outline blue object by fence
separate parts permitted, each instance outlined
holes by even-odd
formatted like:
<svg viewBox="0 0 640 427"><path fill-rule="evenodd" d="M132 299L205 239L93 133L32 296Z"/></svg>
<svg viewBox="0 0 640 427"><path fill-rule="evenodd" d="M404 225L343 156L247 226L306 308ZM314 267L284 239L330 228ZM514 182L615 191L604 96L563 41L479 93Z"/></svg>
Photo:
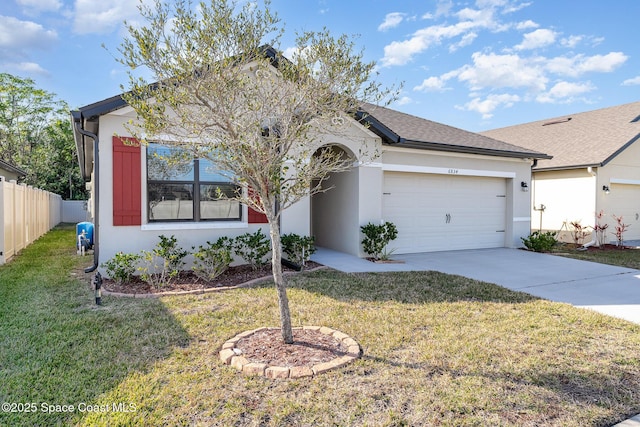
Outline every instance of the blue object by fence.
<svg viewBox="0 0 640 427"><path fill-rule="evenodd" d="M93 239L94 233L94 224L90 222L81 222L76 225L76 236L79 236L83 234L85 239L88 240L89 247L92 247L94 243Z"/></svg>

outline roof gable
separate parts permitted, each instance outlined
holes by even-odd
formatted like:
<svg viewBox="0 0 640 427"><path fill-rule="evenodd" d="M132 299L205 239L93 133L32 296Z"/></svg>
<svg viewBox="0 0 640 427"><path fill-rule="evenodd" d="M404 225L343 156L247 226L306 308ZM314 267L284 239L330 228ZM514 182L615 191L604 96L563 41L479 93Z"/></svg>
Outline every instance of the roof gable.
<svg viewBox="0 0 640 427"><path fill-rule="evenodd" d="M410 148L427 149L439 151L460 152L498 156L525 158L549 158L546 154L482 135L386 108L368 104L362 107L364 119L370 126L371 130L380 136L384 142Z"/></svg>
<svg viewBox="0 0 640 427"><path fill-rule="evenodd" d="M543 120L483 132L480 134L532 149L543 151L554 157L540 161L535 169L565 169L592 166L604 166L628 147L640 138L640 102L636 102L602 109Z"/></svg>

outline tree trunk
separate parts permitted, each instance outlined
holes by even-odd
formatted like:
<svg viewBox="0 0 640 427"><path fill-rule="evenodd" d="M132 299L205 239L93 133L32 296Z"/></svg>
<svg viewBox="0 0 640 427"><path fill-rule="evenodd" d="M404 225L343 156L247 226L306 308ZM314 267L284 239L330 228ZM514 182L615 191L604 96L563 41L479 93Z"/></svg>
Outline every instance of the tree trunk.
<svg viewBox="0 0 640 427"><path fill-rule="evenodd" d="M282 257L280 232L277 220L269 218L270 234L272 246L272 268L273 276L278 296L281 325L281 332L285 344L293 344L293 335L291 321L286 285L282 271L281 257Z"/></svg>

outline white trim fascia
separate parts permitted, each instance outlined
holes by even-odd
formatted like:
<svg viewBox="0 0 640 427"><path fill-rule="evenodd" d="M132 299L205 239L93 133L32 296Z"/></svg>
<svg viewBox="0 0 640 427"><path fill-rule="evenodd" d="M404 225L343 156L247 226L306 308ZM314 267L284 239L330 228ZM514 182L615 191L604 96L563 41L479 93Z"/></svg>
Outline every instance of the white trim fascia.
<svg viewBox="0 0 640 427"><path fill-rule="evenodd" d="M382 171L399 172L404 172L430 174L448 175L467 176L489 177L508 178L516 178L516 172L504 171L478 170L457 168L453 167L449 168L398 164L382 164Z"/></svg>
<svg viewBox="0 0 640 427"><path fill-rule="evenodd" d="M479 157L491 160L501 159L499 161L505 161L521 163L523 162L531 162L530 158L520 158L496 156L491 156L484 154L462 153L456 152L440 151L425 149L421 149L401 147L383 145L382 149L382 153L387 152L409 153L413 155L435 156L478 159Z"/></svg>
<svg viewBox="0 0 640 427"><path fill-rule="evenodd" d="M169 223L149 223L141 225L141 231L160 231L183 230L201 230L224 229L245 229L249 226L247 222L237 221L228 222L224 221L217 222L191 222Z"/></svg>
<svg viewBox="0 0 640 427"><path fill-rule="evenodd" d="M367 162L357 161L359 162L355 162L354 165L356 167L364 167L379 168L383 168L383 164L380 162Z"/></svg>
<svg viewBox="0 0 640 427"><path fill-rule="evenodd" d="M610 184L617 184L636 185L640 185L640 180L627 179L611 178L610 180Z"/></svg>
<svg viewBox="0 0 640 427"><path fill-rule="evenodd" d="M513 220L513 222L529 222L531 221L531 217L514 217Z"/></svg>

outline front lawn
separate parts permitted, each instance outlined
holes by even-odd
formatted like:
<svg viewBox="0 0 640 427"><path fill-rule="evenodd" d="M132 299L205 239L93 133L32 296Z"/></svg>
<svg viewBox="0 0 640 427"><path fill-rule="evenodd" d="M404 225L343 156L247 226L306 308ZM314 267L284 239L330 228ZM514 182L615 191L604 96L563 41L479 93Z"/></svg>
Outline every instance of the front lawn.
<svg viewBox="0 0 640 427"><path fill-rule="evenodd" d="M563 304L553 303L482 282L435 272L370 274L344 274L327 269L290 278L289 294L294 325L325 325L348 333L362 345L364 357L350 365L314 378L283 381L246 377L218 361L219 346L240 331L279 324L275 291L268 285L213 294L152 299L103 297L104 306L96 308L84 274L78 269L91 261L75 256L73 227L61 227L49 233L0 270L0 402L11 403L0 412L0 425L188 425L253 426L348 425L395 426L404 425L607 426L640 412L640 326Z"/></svg>
<svg viewBox="0 0 640 427"><path fill-rule="evenodd" d="M574 245L568 244L564 244L554 249L553 253L559 255L577 259L631 268L636 269L640 269L640 249L633 248L617 249L619 248L599 249L594 247L586 251L577 250Z"/></svg>

